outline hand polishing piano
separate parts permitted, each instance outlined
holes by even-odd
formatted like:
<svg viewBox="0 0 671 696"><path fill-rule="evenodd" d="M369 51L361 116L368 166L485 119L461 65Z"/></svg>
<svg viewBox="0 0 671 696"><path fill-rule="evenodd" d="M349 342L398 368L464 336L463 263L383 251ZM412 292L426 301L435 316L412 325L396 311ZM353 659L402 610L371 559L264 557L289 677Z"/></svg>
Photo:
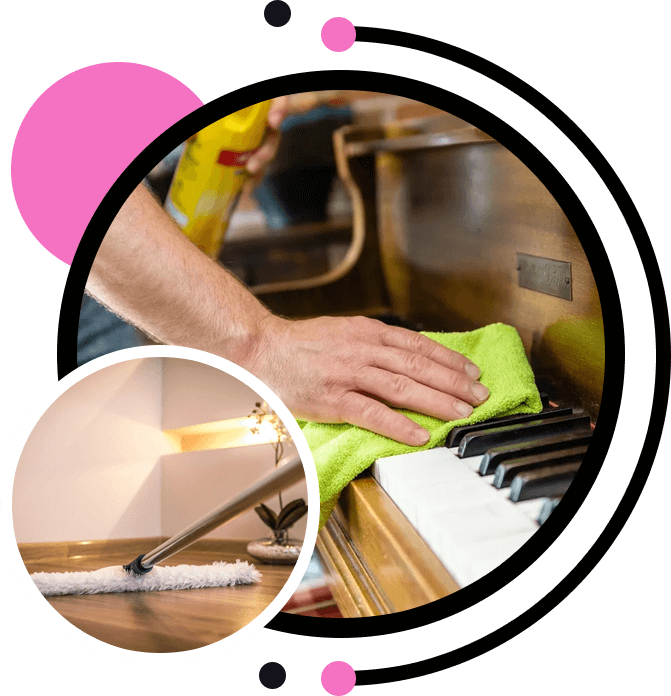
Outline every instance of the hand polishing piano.
<svg viewBox="0 0 671 696"><path fill-rule="evenodd" d="M270 288L259 289L264 301L279 312L299 314L309 303L310 313L391 314L408 326L429 331L468 331L499 321L517 328L540 390L545 393L544 412L531 416L517 416L453 430L444 446L431 450L382 459L344 490L332 516L319 534L318 547L333 580L332 589L343 616L366 616L405 610L438 599L483 576L517 550L546 520L570 484L589 446L601 401L605 353L602 311L593 274L576 232L554 197L529 168L496 140L458 118L448 115L399 123L383 128L346 127L335 133L336 158L340 174L350 192L354 208L352 244L340 267L311 283L273 295Z"/></svg>

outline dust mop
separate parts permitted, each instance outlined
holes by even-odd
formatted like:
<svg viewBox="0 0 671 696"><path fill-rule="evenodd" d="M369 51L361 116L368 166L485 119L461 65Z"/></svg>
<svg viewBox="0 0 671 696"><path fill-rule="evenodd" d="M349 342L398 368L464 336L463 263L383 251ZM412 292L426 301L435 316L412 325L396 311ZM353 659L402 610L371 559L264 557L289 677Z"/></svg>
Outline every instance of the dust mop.
<svg viewBox="0 0 671 696"><path fill-rule="evenodd" d="M235 518L250 508L300 480L304 474L300 457L294 457L246 490L161 544L150 552L139 556L127 565L108 567L89 572L41 573L31 574L31 578L44 596L109 593L216 587L255 583L261 579L261 573L251 564L239 560L235 563L219 562L206 566L183 565L156 568L157 564L184 549L211 531Z"/></svg>

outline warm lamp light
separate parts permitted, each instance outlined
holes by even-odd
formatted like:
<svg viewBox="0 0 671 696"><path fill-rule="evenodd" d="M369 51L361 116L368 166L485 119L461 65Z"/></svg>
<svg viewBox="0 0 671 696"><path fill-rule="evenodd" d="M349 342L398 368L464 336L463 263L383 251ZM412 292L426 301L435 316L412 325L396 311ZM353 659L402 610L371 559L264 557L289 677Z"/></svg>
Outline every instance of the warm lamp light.
<svg viewBox="0 0 671 696"><path fill-rule="evenodd" d="M273 417L275 413L257 417L244 417L182 427L163 431L178 452L184 452L231 448L250 445L277 443L282 436L276 427Z"/></svg>

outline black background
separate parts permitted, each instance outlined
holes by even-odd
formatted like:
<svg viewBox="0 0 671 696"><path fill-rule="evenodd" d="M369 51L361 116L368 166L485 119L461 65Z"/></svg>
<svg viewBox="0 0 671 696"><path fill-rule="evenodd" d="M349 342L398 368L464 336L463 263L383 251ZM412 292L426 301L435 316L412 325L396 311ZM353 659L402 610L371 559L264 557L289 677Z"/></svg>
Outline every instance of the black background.
<svg viewBox="0 0 671 696"><path fill-rule="evenodd" d="M202 662L217 669L215 686L267 692L258 679L259 668L271 661L282 665L288 675L280 693L295 689L321 693L320 672L330 660L346 660L357 670L356 694L373 689L452 688L466 679L468 688L567 689L631 677L643 691L663 667L667 598L664 573L668 397L668 264L662 242L668 234L668 220L657 219L667 208L666 114L662 104L662 38L656 17L601 16L589 21L577 11L512 12L505 7L494 14L482 7L437 9L419 4L402 8L356 3L288 3L293 13L288 24L277 29L264 23L264 3L247 3L242 10L192 8L187 20L152 7L147 16L116 10L82 32L63 14L54 15L64 29L40 40L39 63L16 61L7 78L10 143L27 109L47 87L69 72L93 63L121 60L157 67L187 84L206 104L139 157L108 194L85 234L71 268L49 255L28 232L10 196L6 209L4 294L5 300L6 448L29 410L52 385L75 367L77 320L86 277L97 248L116 210L150 167L192 132L225 114L279 94L328 89L361 89L401 95L438 106L476 125L510 149L546 184L571 220L591 264L601 298L607 349L604 396L597 430L586 463L560 510L513 559L483 580L438 603L388 617L330 621L280 614L266 628L231 652ZM45 644L39 660L104 669L121 664L97 655L60 634L23 595L7 563L4 595L13 594L22 619L15 631L18 650ZM357 42L347 53L330 53L320 42L320 26L331 16L347 16L357 27ZM77 205L77 182L72 182L72 206ZM58 177L58 162L46 163Z"/></svg>

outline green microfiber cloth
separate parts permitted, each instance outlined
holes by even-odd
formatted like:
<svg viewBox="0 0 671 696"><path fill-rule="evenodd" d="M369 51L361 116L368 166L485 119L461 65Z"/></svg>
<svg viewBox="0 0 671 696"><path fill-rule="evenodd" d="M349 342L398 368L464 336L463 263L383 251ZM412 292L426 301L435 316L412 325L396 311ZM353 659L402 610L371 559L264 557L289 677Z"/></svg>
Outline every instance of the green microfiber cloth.
<svg viewBox="0 0 671 696"><path fill-rule="evenodd" d="M420 447L410 447L350 424L329 424L302 422L301 427L315 460L320 488L320 528L324 525L331 513L343 488L354 478L379 458L432 448L443 444L448 433L456 426L483 421L496 416L540 412L542 405L531 368L526 357L523 345L515 328L498 323L467 333L423 333L428 337L466 356L481 369L480 381L490 390L489 400L475 408L470 418L448 422L410 411L401 411L430 432L431 436L427 444Z"/></svg>

